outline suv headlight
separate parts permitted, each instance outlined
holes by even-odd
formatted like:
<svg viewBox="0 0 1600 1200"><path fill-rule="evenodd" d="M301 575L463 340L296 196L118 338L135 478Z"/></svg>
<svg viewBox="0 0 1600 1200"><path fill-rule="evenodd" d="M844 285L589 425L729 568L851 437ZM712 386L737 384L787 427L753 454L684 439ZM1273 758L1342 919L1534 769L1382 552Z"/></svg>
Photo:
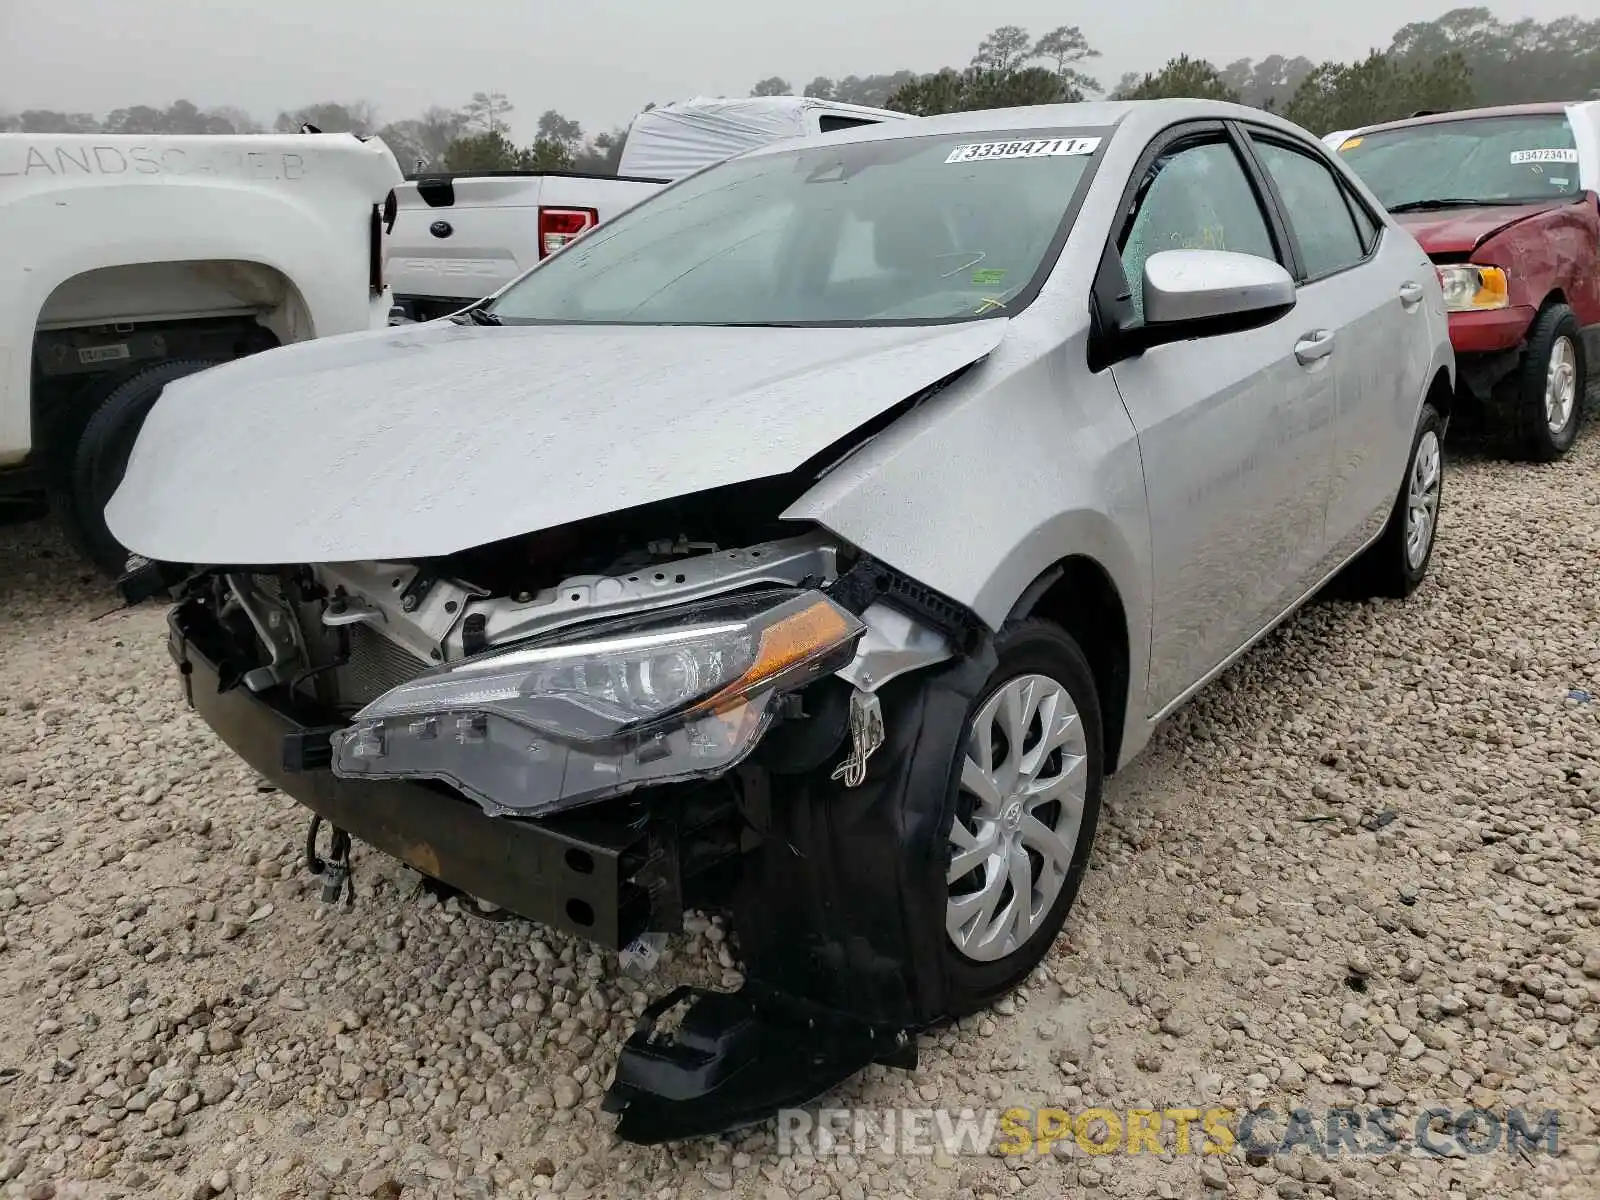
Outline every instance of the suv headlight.
<svg viewBox="0 0 1600 1200"><path fill-rule="evenodd" d="M656 614L646 614L477 656L433 670L380 696L356 716L353 726L333 736L333 771L343 778L389 779L424 778L448 782L492 811L534 815L654 784L727 771L751 751L774 718L773 699L849 663L866 626L820 592L787 589L712 601Z"/></svg>
<svg viewBox="0 0 1600 1200"><path fill-rule="evenodd" d="M1446 310L1450 312L1463 312L1506 308L1509 304L1508 275L1499 267L1461 264L1457 265L1439 265L1436 269L1444 294Z"/></svg>

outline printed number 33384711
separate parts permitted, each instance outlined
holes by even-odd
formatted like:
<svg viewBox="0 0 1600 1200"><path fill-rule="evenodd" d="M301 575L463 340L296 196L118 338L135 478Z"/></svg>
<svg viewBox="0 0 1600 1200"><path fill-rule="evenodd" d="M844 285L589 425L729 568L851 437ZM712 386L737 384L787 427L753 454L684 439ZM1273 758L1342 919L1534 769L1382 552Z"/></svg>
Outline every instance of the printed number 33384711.
<svg viewBox="0 0 1600 1200"><path fill-rule="evenodd" d="M958 146L952 150L945 161L952 163L1053 156L1082 156L1093 155L1102 140L1097 137L1069 138L1036 139L970 144Z"/></svg>

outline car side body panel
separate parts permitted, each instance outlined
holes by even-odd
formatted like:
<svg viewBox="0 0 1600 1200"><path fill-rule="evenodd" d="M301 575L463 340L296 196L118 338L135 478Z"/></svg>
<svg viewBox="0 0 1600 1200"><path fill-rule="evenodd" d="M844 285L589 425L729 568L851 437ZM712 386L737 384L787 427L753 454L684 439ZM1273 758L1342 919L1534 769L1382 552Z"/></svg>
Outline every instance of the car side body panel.
<svg viewBox="0 0 1600 1200"><path fill-rule="evenodd" d="M1426 300L1415 312L1426 323L1426 333L1408 342L1408 359L1427 360L1426 368L1419 371L1412 362L1405 385L1399 388L1398 401L1402 417L1409 413L1405 440L1409 451L1409 438L1435 378L1443 372L1449 390L1455 387L1457 375L1456 351L1452 343L1450 315L1445 310L1442 287L1425 246L1408 229L1404 219L1389 213L1368 185L1334 152L1338 147L1330 146L1326 156L1347 184L1365 203L1368 215L1381 222L1385 229L1378 250L1402 276L1421 285ZM1406 263L1414 264L1414 274L1406 272ZM1343 548L1335 544L1336 554Z"/></svg>
<svg viewBox="0 0 1600 1200"><path fill-rule="evenodd" d="M989 626L998 628L1031 583L1068 555L1091 556L1106 572L1122 600L1130 649L1128 702L1119 767L1147 745L1157 720L1303 601L1338 564L1323 537L1323 503L1314 504L1318 552L1302 563L1228 565L1273 572L1262 584L1260 610L1203 658L1171 672L1164 688L1152 687L1155 592L1151 527L1178 514L1182 495L1153 508L1136 426L1110 372L1087 370L1089 286L1111 225L1120 221L1123 186L1149 143L1165 129L1193 120L1232 116L1305 139L1303 131L1269 116L1227 106L1174 104L1129 115L1116 130L1051 278L1034 303L1011 320L1005 342L964 378L863 446L785 512L785 518L814 520L919 581L972 608ZM1394 476L1359 509L1384 514L1400 484L1411 433L1426 387L1411 395L1405 432L1384 431L1397 444L1353 486L1371 490L1378 474ZM1454 370L1436 278L1426 280L1430 351L1407 351L1404 383L1386 380L1387 398L1409 390L1422 358ZM1189 481L1189 491L1220 487L1229 477L1242 505L1261 485L1242 450L1217 456ZM1326 482L1336 450L1329 413L1305 422L1305 447L1319 456L1320 477ZM1385 236L1403 257L1410 242L1358 181L1342 172L1387 227ZM1293 313L1267 334L1294 339ZM957 479L964 487L931 487L927 481Z"/></svg>
<svg viewBox="0 0 1600 1200"><path fill-rule="evenodd" d="M1338 565L1381 533L1404 474L1421 407L1441 356L1449 353L1442 292L1432 265L1407 234L1385 227L1373 255L1361 269L1311 285L1331 291L1349 311L1353 345L1367 352L1346 354L1340 362L1340 408L1329 510L1329 567ZM1402 289L1420 288L1421 301L1410 305L1401 298Z"/></svg>
<svg viewBox="0 0 1600 1200"><path fill-rule="evenodd" d="M1554 292L1562 292L1583 327L1600 324L1600 207L1593 193L1587 193L1571 202L1539 213L1504 228L1480 243L1473 253L1473 262L1504 267L1509 275L1511 305L1542 306Z"/></svg>
<svg viewBox="0 0 1600 1200"><path fill-rule="evenodd" d="M1118 592L1126 621L1129 649L1129 694L1119 766L1147 744L1153 727L1145 719L1152 608L1150 522L1137 438L1110 372L1088 372L1089 291L1107 231L1116 219L1125 183L1149 141L1164 127L1213 112L1215 105L1169 104L1157 112L1131 112L1119 123L1049 279L1032 304L1010 321L1006 337L990 358L928 404L903 418L830 473L783 515L813 520L931 587L970 607L992 628L999 628L1032 583L1069 555L1084 555L1097 561ZM985 498L979 513L965 490L928 486L927 480L951 478L952 472ZM887 497L916 497L905 505L885 506Z"/></svg>
<svg viewBox="0 0 1600 1200"><path fill-rule="evenodd" d="M1101 565L1123 604L1130 649L1130 713L1142 713L1150 638L1150 527L1137 439L1109 372L1090 377L1084 368L1088 322L1082 318L1075 334L1040 358L1027 345L1023 325L1042 326L1031 320L1013 321L1008 337L988 361L923 407L903 418L842 463L785 512L783 517L816 521L879 559L970 608L992 629L999 629L1029 586L1067 556L1086 556ZM1130 724L1123 736L1141 747L1147 739L1142 720ZM951 486L928 487L928 480L950 480Z"/></svg>
<svg viewBox="0 0 1600 1200"><path fill-rule="evenodd" d="M1139 433L1152 524L1154 620L1147 716L1168 704L1294 600L1302 581L1315 572L1325 556L1325 518L1337 396L1334 355L1303 368L1294 358L1294 345L1310 318L1299 309L1261 329L1158 346L1111 369Z"/></svg>

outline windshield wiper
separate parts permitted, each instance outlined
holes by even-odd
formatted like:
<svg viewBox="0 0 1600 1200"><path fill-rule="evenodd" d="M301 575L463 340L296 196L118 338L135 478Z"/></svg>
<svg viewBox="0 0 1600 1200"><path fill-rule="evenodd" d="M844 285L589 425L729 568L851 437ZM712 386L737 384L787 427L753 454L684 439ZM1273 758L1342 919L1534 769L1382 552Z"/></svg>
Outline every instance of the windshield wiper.
<svg viewBox="0 0 1600 1200"><path fill-rule="evenodd" d="M450 319L456 323L461 324L469 323L488 326L503 326L503 321L491 311L480 306L474 306L452 315Z"/></svg>
<svg viewBox="0 0 1600 1200"><path fill-rule="evenodd" d="M1485 199L1461 198L1450 197L1418 200L1387 207L1391 213L1398 213L1448 208L1489 206L1498 202Z"/></svg>

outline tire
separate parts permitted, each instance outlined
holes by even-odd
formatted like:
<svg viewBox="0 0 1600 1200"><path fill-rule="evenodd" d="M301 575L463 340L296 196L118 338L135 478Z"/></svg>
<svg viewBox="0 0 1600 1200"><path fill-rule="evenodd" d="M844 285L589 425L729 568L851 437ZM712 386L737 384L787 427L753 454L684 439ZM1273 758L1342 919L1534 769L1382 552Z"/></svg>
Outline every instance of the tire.
<svg viewBox="0 0 1600 1200"><path fill-rule="evenodd" d="M93 410L69 453L65 477L52 492L52 506L71 545L103 574L115 578L124 572L129 552L117 543L105 523L103 510L122 479L135 439L149 412L168 383L216 365L218 360L184 359L160 363L125 379L105 396Z"/></svg>
<svg viewBox="0 0 1600 1200"><path fill-rule="evenodd" d="M1407 461L1406 471L1382 535L1353 565L1349 575L1348 599L1388 598L1401 600L1414 592L1426 576L1436 540L1443 495L1443 421L1432 404L1424 404ZM1424 515L1428 523L1417 554L1413 552L1412 533ZM1431 504L1427 500L1431 476ZM1430 458L1434 466L1430 472L1427 465Z"/></svg>
<svg viewBox="0 0 1600 1200"><path fill-rule="evenodd" d="M1547 463L1562 459L1573 444L1582 420L1587 374L1584 345L1575 313L1565 304L1553 304L1542 311L1532 326L1523 358L1515 377L1515 452L1524 461Z"/></svg>
<svg viewBox="0 0 1600 1200"><path fill-rule="evenodd" d="M1049 952L1070 910L1087 869L1098 820L1104 767L1102 718L1092 674L1077 643L1055 624L1030 618L1005 627L996 642L998 664L969 713L958 754L955 807L945 839L952 871L958 854L967 853L974 868L947 884L940 942L944 949L948 1004L954 1017L982 1008L1020 983ZM1044 877L1045 857L1035 847L1016 795L1000 789L999 801L981 802L973 782L987 773L978 768L982 752L980 726L999 705L990 734L989 776L1005 777L1014 762L1002 729L1008 697L1023 699L1031 681L1034 719L1047 704L1059 715L1063 696L1076 711L1077 722L1064 731L1064 745L1036 762L1034 778L1063 780L1063 796L1082 803L1066 871L1059 871L1060 856L1054 856L1058 889L1052 899L1040 884ZM993 918L1009 911L1017 889L1006 881L997 888L989 922L983 922L982 882L991 879L1009 880L1020 847L1028 864L1030 893L1038 890L1039 901L1027 932L986 939L982 934L999 924ZM1070 826L1070 813L1061 800L1051 800L1031 810L1040 825L1063 832ZM1037 750L1041 733L1029 720L1023 754ZM966 949L958 945L957 925L967 935ZM1075 796L1074 780L1081 781L1081 796Z"/></svg>

